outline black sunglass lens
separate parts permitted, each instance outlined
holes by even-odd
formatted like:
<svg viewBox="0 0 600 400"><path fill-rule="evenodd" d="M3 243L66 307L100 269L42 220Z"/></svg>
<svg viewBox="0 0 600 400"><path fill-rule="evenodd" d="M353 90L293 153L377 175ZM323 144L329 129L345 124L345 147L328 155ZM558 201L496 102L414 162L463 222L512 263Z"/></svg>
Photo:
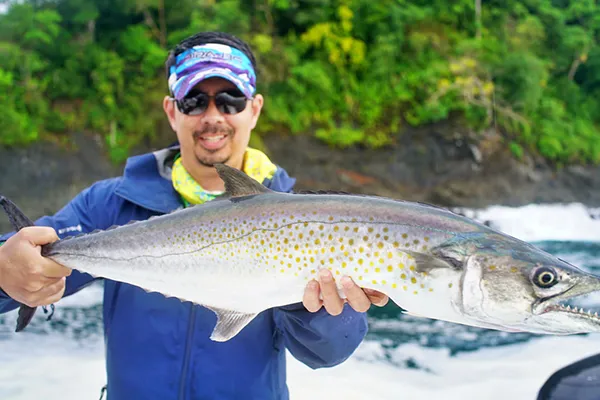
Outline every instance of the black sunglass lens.
<svg viewBox="0 0 600 400"><path fill-rule="evenodd" d="M241 93L235 96L227 92L218 93L215 97L215 103L218 108L220 112L227 114L236 114L243 111L245 109L247 102L247 98Z"/></svg>

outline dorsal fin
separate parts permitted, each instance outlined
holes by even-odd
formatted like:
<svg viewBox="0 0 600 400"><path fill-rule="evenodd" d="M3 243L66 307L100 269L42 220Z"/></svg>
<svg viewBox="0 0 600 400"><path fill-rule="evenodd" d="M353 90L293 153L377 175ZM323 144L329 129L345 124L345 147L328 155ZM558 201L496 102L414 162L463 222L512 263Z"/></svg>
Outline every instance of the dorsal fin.
<svg viewBox="0 0 600 400"><path fill-rule="evenodd" d="M214 164L220 177L225 182L226 195L228 195L232 198L253 195L270 192L265 186L251 178L243 172L235 168L222 164Z"/></svg>
<svg viewBox="0 0 600 400"><path fill-rule="evenodd" d="M300 194L313 194L317 195L328 194L333 195L333 194L337 195L341 195L358 196L358 195L351 193L343 191L331 190L299 190L301 191L296 191L293 193Z"/></svg>

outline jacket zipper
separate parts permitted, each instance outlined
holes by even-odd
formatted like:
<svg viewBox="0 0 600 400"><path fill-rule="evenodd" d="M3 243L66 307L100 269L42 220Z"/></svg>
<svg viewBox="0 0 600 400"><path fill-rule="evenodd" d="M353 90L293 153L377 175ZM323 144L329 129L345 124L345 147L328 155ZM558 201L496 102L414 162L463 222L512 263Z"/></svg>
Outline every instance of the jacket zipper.
<svg viewBox="0 0 600 400"><path fill-rule="evenodd" d="M192 338L194 330L195 322L196 307L192 303L190 314L190 321L188 325L188 330L186 340L183 368L182 374L180 382L179 399L184 400L185 396L185 389L187 377L187 373L189 364L189 360L191 351Z"/></svg>

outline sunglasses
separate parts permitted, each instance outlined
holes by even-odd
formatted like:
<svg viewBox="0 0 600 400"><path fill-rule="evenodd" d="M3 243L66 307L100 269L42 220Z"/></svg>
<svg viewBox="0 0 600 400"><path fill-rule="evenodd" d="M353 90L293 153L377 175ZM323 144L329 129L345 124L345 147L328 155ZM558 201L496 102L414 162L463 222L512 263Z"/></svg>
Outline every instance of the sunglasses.
<svg viewBox="0 0 600 400"><path fill-rule="evenodd" d="M180 112L184 114L193 116L202 114L207 110L210 100L214 99L218 111L224 114L234 115L243 111L246 107L248 100L253 100L248 98L239 91L223 91L211 96L202 92L198 92L192 95L179 100L174 99Z"/></svg>

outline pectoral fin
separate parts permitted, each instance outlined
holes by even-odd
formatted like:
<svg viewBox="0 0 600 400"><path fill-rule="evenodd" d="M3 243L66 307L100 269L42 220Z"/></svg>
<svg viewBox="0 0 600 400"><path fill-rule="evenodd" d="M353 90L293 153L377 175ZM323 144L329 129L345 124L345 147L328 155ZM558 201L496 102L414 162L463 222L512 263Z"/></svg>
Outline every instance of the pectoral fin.
<svg viewBox="0 0 600 400"><path fill-rule="evenodd" d="M222 309L214 307L207 307L217 314L217 323L211 335L211 340L219 342L223 342L227 341L235 336L256 317L257 313L245 313L232 310Z"/></svg>
<svg viewBox="0 0 600 400"><path fill-rule="evenodd" d="M416 268L418 272L429 272L434 269L442 268L446 268L454 270L458 270L462 268L462 261L449 257L439 254L434 255L422 253L406 250L401 250L409 255L415 259Z"/></svg>

